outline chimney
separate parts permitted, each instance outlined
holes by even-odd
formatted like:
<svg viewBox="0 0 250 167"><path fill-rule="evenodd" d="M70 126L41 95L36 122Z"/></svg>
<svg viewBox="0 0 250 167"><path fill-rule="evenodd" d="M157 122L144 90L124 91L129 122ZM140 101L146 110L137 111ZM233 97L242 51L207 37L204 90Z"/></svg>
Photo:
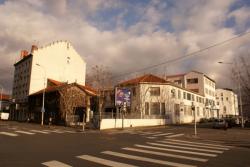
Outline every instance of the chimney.
<svg viewBox="0 0 250 167"><path fill-rule="evenodd" d="M27 55L28 57L28 51L26 50L22 50L21 52L20 59L22 59L26 57Z"/></svg>
<svg viewBox="0 0 250 167"><path fill-rule="evenodd" d="M39 50L38 49L37 45L32 45L31 50L31 54L33 54L35 50Z"/></svg>

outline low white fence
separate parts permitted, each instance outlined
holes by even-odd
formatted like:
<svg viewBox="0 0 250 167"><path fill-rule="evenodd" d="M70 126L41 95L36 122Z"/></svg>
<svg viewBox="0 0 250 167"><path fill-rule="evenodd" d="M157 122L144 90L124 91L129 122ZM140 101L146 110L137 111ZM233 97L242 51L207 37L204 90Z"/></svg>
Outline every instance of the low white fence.
<svg viewBox="0 0 250 167"><path fill-rule="evenodd" d="M164 125L169 123L169 120L167 119L102 119L101 122L100 130L107 129L118 128L120 128L125 127L123 128L130 127L136 127L151 126Z"/></svg>

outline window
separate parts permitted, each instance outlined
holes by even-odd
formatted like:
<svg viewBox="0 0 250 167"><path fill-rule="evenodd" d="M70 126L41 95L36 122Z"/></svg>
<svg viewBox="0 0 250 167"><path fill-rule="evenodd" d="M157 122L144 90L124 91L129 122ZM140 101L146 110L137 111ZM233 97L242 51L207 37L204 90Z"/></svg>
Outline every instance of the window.
<svg viewBox="0 0 250 167"><path fill-rule="evenodd" d="M150 87L150 96L160 96L160 87Z"/></svg>
<svg viewBox="0 0 250 167"><path fill-rule="evenodd" d="M183 98L186 99L186 92L183 92Z"/></svg>
<svg viewBox="0 0 250 167"><path fill-rule="evenodd" d="M145 115L149 115L149 103L147 102L145 102Z"/></svg>
<svg viewBox="0 0 250 167"><path fill-rule="evenodd" d="M205 88L205 93L208 94L208 90L209 89Z"/></svg>
<svg viewBox="0 0 250 167"><path fill-rule="evenodd" d="M221 97L221 101L223 101L223 97Z"/></svg>
<svg viewBox="0 0 250 167"><path fill-rule="evenodd" d="M223 93L221 93L221 96L223 96Z"/></svg>
<svg viewBox="0 0 250 167"><path fill-rule="evenodd" d="M193 95L191 95L192 99L193 102L195 98L195 96Z"/></svg>
<svg viewBox="0 0 250 167"><path fill-rule="evenodd" d="M178 90L178 99L181 99L181 92L182 91Z"/></svg>
<svg viewBox="0 0 250 167"><path fill-rule="evenodd" d="M172 89L171 92L172 98L173 98L177 97L175 95L175 89Z"/></svg>
<svg viewBox="0 0 250 167"><path fill-rule="evenodd" d="M187 79L187 83L190 84L194 84L198 83L198 78L190 78L192 79Z"/></svg>
<svg viewBox="0 0 250 167"><path fill-rule="evenodd" d="M199 106L198 108L197 106L197 116L200 116Z"/></svg>
<svg viewBox="0 0 250 167"><path fill-rule="evenodd" d="M166 110L165 109L165 103L161 103L161 115L165 115Z"/></svg>
<svg viewBox="0 0 250 167"><path fill-rule="evenodd" d="M219 102L217 102L217 105L219 105Z"/></svg>
<svg viewBox="0 0 250 167"><path fill-rule="evenodd" d="M227 102L229 100L227 96L226 99Z"/></svg>
<svg viewBox="0 0 250 167"><path fill-rule="evenodd" d="M159 115L160 113L160 103L158 102L153 102L151 103L150 104L150 115Z"/></svg>
<svg viewBox="0 0 250 167"><path fill-rule="evenodd" d="M191 94L189 93L187 93L187 100L191 100Z"/></svg>
<svg viewBox="0 0 250 167"><path fill-rule="evenodd" d="M196 102L199 102L199 98L200 97L196 96Z"/></svg>

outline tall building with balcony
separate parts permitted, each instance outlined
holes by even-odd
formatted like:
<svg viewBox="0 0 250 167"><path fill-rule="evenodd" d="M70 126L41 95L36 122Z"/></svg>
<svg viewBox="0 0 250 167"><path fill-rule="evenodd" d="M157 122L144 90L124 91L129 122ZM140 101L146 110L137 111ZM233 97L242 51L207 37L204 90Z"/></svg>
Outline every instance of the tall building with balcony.
<svg viewBox="0 0 250 167"><path fill-rule="evenodd" d="M206 105L204 112L205 117L209 118L212 117L218 117L218 114L217 109L215 103L215 81L206 75L200 72L196 71L190 71L190 72L182 74L172 75L166 76L166 80L174 83L184 88L200 94L204 96L205 98L205 107Z"/></svg>
<svg viewBox="0 0 250 167"><path fill-rule="evenodd" d="M30 53L25 50L21 51L20 60L14 64L14 77L12 95L13 101L15 102L16 106L15 105L16 110L23 111L27 110L27 104L29 95L42 89L46 86L49 78L62 82L73 83L77 83L85 86L86 62L82 58L76 51L69 41L57 41L49 44L45 46L40 47L32 45Z"/></svg>

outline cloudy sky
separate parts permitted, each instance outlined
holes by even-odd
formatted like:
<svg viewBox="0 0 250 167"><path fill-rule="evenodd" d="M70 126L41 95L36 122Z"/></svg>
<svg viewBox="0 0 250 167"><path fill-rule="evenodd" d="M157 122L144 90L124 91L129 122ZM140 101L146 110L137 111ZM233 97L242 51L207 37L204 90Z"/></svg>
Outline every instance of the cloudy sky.
<svg viewBox="0 0 250 167"><path fill-rule="evenodd" d="M130 73L133 75L122 75L121 80L144 73L155 73L170 74L181 73L193 70L197 70L205 73L217 81L217 85L221 87L229 87L234 86L230 80L230 66L221 65L216 62L220 61L231 62L237 60L239 55L249 52L250 34L234 40L221 46L215 47L201 53L194 57L185 59L174 63L170 63L151 69L140 71L140 69L197 51L206 47L233 37L238 34L250 31L250 1L245 0L149 0L37 0L0 0L0 84L4 86L6 92L10 92L12 87L13 73L13 63L18 60L20 50L25 49L30 50L30 46L35 43L41 46L57 40L69 40L78 52L86 61L88 65L88 69L95 64L108 66L116 76L126 73ZM134 71L139 71L141 72L131 73Z"/></svg>

